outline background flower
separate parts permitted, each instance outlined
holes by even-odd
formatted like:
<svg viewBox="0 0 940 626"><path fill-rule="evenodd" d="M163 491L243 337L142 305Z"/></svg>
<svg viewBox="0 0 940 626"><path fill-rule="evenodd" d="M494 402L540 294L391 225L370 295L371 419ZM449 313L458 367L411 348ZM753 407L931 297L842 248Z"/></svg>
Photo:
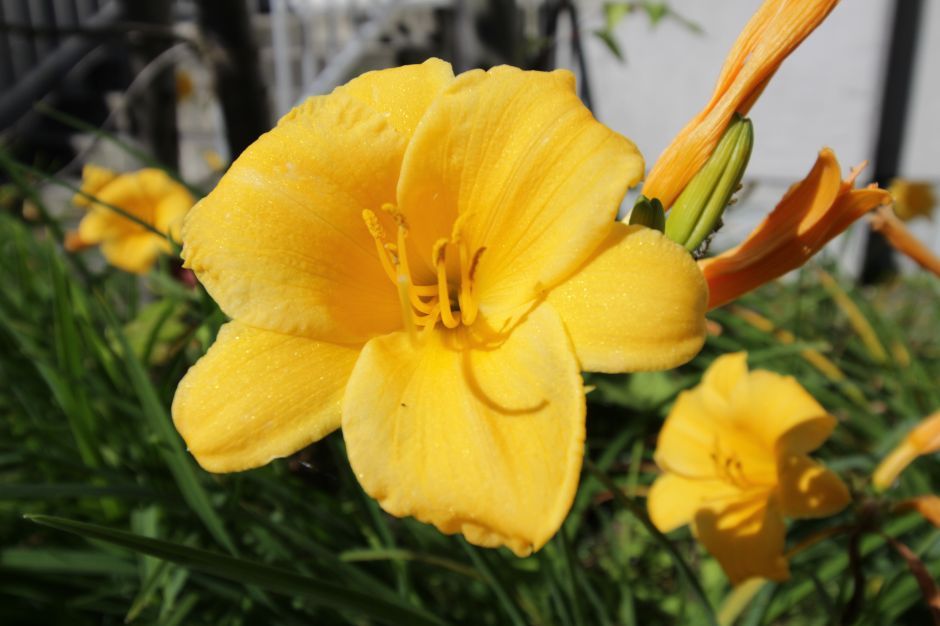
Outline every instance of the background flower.
<svg viewBox="0 0 940 626"><path fill-rule="evenodd" d="M147 168L131 173L121 174L90 164L84 167L82 185L72 202L88 211L79 224L77 235L70 238L70 247L76 249L99 244L103 254L109 263L125 271L142 274L150 270L160 253L169 253L171 249L168 237L178 242L183 215L194 205L194 199L184 186L170 178L162 169Z"/></svg>
<svg viewBox="0 0 940 626"><path fill-rule="evenodd" d="M786 579L790 573L784 554L786 527L784 517L811 518L835 515L849 503L849 493L839 477L807 455L827 440L837 422L794 379L763 370L748 372L745 352L720 356L707 370L700 385L680 395L660 433L654 458L665 474L656 480L648 496L650 520L664 533L689 523L696 537L719 562L733 584L755 576L778 580Z"/></svg>

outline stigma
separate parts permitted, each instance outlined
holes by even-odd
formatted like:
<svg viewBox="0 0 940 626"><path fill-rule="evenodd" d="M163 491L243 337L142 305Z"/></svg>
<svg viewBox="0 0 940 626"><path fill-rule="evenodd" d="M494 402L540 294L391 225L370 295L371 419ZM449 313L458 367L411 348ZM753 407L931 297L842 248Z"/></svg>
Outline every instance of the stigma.
<svg viewBox="0 0 940 626"><path fill-rule="evenodd" d="M405 218L394 204L382 204L381 210L393 219L396 239L391 241L378 215L369 209L363 210L362 217L375 245L378 258L386 275L396 288L401 308L404 327L415 340L420 332L429 332L440 322L447 330L474 324L479 310L474 288L474 278L476 267L485 248L479 248L471 255L464 239L460 235L462 219L457 219L450 238L440 238L433 245L430 258L433 266L434 276L430 285L416 282L408 257L407 242L408 228Z"/></svg>

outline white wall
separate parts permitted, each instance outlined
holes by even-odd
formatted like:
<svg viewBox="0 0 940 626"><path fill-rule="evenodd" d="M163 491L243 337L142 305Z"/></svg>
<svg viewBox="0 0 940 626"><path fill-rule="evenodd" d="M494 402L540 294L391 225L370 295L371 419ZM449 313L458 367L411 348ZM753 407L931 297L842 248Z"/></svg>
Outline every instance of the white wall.
<svg viewBox="0 0 940 626"><path fill-rule="evenodd" d="M715 246L720 249L737 243L777 201L790 184L803 177L824 145L834 149L844 170L873 156L894 3L883 0L845 0L784 64L750 114L755 126L756 142L747 178L749 191L731 211ZM669 0L670 7L701 26L704 33L696 34L674 20L666 19L653 28L643 13L630 14L616 29L617 39L626 56L625 64L616 59L590 31L603 24L601 0L583 1L582 22L598 119L634 140L651 165L673 136L708 101L723 60L737 36L761 0ZM902 165L904 175L940 182L940 119L937 114L940 97L940 0L926 0L908 134ZM927 221L912 224L919 236L940 253L940 230ZM840 252L849 270L856 264L861 249L851 241L836 244L830 249ZM863 238L860 233L848 237L860 245Z"/></svg>

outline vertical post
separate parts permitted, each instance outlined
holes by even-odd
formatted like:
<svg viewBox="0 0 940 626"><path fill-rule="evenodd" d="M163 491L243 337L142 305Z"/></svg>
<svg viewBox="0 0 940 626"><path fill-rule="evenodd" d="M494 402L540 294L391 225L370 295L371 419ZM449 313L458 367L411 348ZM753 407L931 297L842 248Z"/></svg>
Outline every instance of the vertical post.
<svg viewBox="0 0 940 626"><path fill-rule="evenodd" d="M175 78L173 68L169 67L157 74L143 97L137 96L133 105L128 110L134 113L142 135L153 151L154 156L169 167L176 168L178 161L178 137L176 119L176 105ZM160 27L169 31L172 26L171 3L160 0L123 0L124 17L129 21ZM131 44L131 69L137 74L167 48L167 38L144 36L137 42Z"/></svg>
<svg viewBox="0 0 940 626"><path fill-rule="evenodd" d="M894 0L894 15L883 87L880 119L874 159L874 180L881 186L886 186L898 174L900 158L910 97L915 55L923 4L922 0ZM871 283L886 275L894 273L896 269L892 248L879 233L869 232L861 278L863 283Z"/></svg>
<svg viewBox="0 0 940 626"><path fill-rule="evenodd" d="M271 35L274 61L275 95L276 116L279 117L285 114L291 107L293 103L292 76L289 53L290 39L290 33L288 29L288 9L287 0L271 0L270 4L271 16Z"/></svg>
<svg viewBox="0 0 940 626"><path fill-rule="evenodd" d="M250 14L246 0L199 0L199 22L205 36L221 49L223 54L213 54L216 89L225 120L226 135L233 160L260 135L270 128L272 122L264 84L262 80L258 54L251 28Z"/></svg>

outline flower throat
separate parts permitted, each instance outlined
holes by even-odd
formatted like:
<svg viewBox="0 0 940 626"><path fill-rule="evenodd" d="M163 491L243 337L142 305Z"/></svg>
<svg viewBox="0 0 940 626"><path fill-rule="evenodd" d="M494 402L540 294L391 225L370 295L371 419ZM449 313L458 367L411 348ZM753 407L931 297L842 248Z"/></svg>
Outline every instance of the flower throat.
<svg viewBox="0 0 940 626"><path fill-rule="evenodd" d="M367 209L362 212L363 219L374 241L379 259L387 276L397 288L404 325L412 337L416 336L418 327L424 328L425 332L435 327L439 320L448 329L472 325L478 314L478 305L474 290L474 275L481 256L485 249L481 247L470 256L466 243L460 235L463 215L455 223L450 238L439 238L433 246L431 257L437 280L432 284L416 284L408 259L406 241L408 228L404 217L394 204L387 203L382 205L381 210L391 216L396 226L396 243L388 242L386 232L375 212ZM455 254L457 263L457 277L448 279L448 256Z"/></svg>

